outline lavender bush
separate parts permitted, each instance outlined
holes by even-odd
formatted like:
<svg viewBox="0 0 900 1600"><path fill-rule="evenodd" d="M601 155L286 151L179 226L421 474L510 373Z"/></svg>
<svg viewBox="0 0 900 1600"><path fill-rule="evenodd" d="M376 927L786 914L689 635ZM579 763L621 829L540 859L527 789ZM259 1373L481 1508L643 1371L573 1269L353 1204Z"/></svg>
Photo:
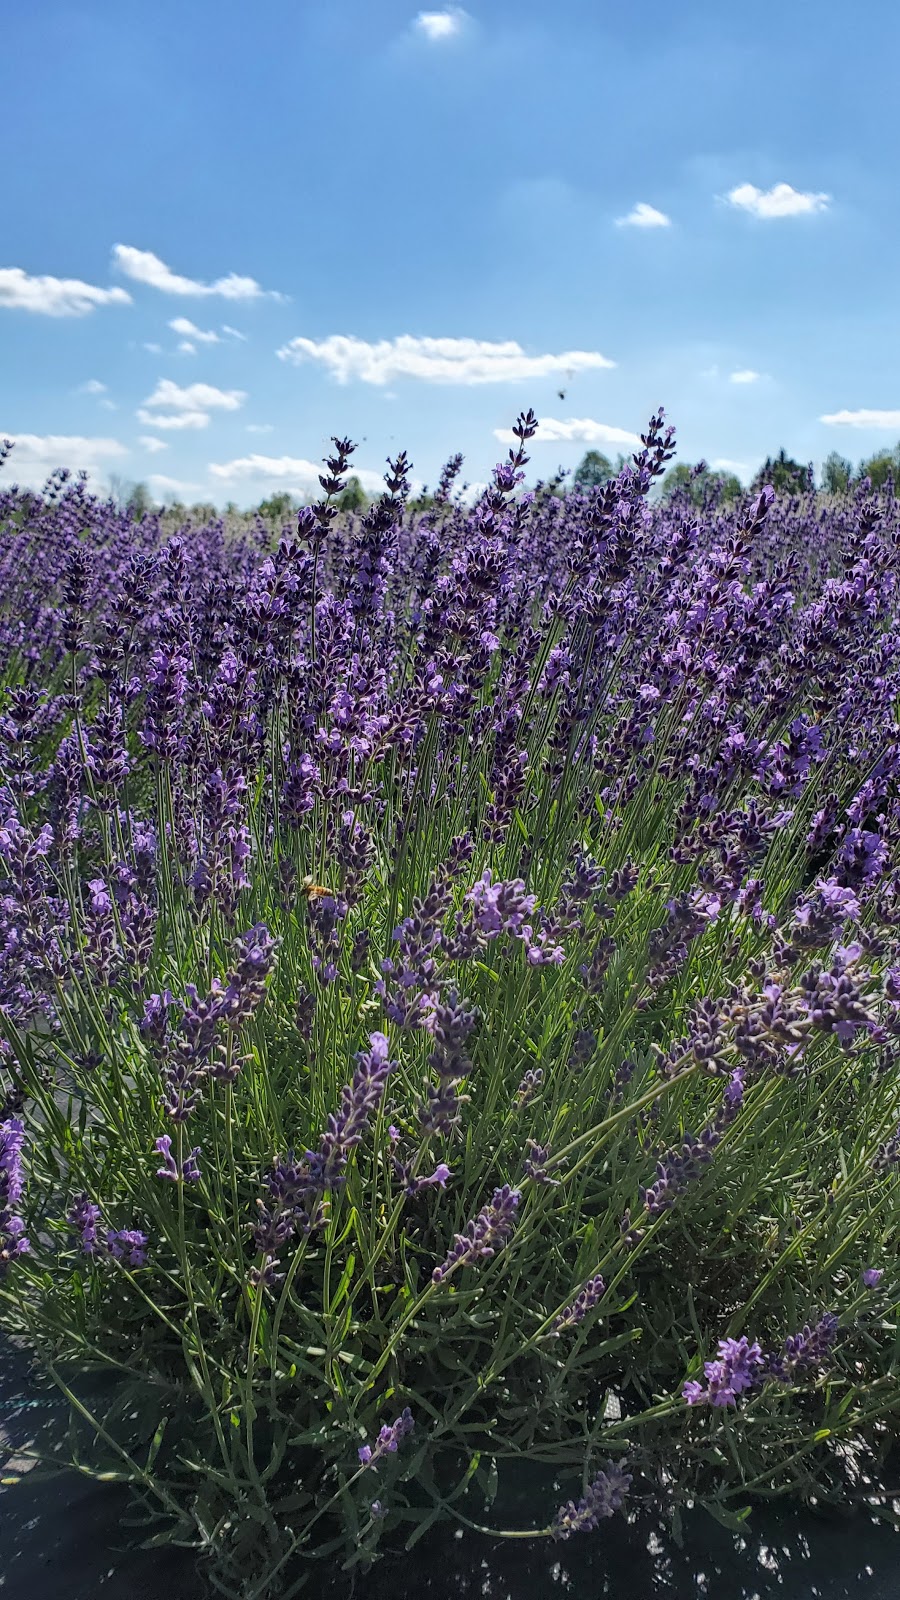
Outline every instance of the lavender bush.
<svg viewBox="0 0 900 1600"><path fill-rule="evenodd" d="M354 447L338 438L321 477L323 497L277 539L262 521L180 527L121 513L60 472L39 496L11 489L0 498L0 916L0 1308L71 1403L79 1466L127 1480L167 1537L194 1542L220 1591L247 1600L287 1594L317 1556L369 1562L384 1539L415 1541L440 1515L483 1524L497 1474L524 1456L558 1469L560 1498L515 1537L568 1538L633 1503L702 1500L726 1518L749 1492L838 1495L841 1470L884 1456L900 1400L897 1352L900 976L898 505L864 484L839 501L759 496L720 507L651 497L675 445L660 413L620 476L587 494L522 491L533 413L516 422L517 445L473 508L453 492L462 458L450 459L431 510L410 511L406 455L389 462L384 493L361 517L337 511Z"/></svg>

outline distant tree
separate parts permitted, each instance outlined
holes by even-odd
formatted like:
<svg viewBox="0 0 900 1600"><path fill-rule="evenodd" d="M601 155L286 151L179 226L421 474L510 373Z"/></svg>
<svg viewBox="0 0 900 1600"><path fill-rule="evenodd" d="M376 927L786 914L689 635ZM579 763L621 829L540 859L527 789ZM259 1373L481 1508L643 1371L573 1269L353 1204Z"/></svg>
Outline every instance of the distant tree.
<svg viewBox="0 0 900 1600"><path fill-rule="evenodd" d="M259 503L258 510L259 514L266 519L277 520L283 520L291 515L295 508L293 498L289 492L283 491L273 494Z"/></svg>
<svg viewBox="0 0 900 1600"><path fill-rule="evenodd" d="M661 490L662 498L667 501L677 497L686 498L698 508L708 504L729 503L743 494L743 487L739 479L733 474L709 469L704 461L692 466L686 463L679 463L668 470L663 479Z"/></svg>
<svg viewBox="0 0 900 1600"><path fill-rule="evenodd" d="M132 486L127 498L126 507L136 519L140 519L154 508L154 501L146 484L139 482Z"/></svg>
<svg viewBox="0 0 900 1600"><path fill-rule="evenodd" d="M852 462L833 450L828 456L823 464L822 471L822 487L825 492L831 494L838 494L845 493L849 488L853 474Z"/></svg>
<svg viewBox="0 0 900 1600"><path fill-rule="evenodd" d="M775 457L768 457L757 473L751 485L753 492L769 484L777 493L798 494L807 492L810 486L811 473L809 467L800 464L788 456L783 447Z"/></svg>
<svg viewBox="0 0 900 1600"><path fill-rule="evenodd" d="M573 485L575 489L583 492L602 485L614 475L614 469L611 462L600 451L588 450L573 474Z"/></svg>
<svg viewBox="0 0 900 1600"><path fill-rule="evenodd" d="M900 475L900 443L892 450L882 450L860 463L858 477L869 477L873 489L883 489L890 474L895 485Z"/></svg>
<svg viewBox="0 0 900 1600"><path fill-rule="evenodd" d="M212 502L196 502L190 508L190 515L193 520L197 522L207 522L216 518L218 514L217 508Z"/></svg>
<svg viewBox="0 0 900 1600"><path fill-rule="evenodd" d="M359 512L365 510L369 504L369 498L356 475L351 475L348 479L346 485L337 502L339 509L343 512Z"/></svg>
<svg viewBox="0 0 900 1600"><path fill-rule="evenodd" d="M710 473L710 485L716 487L718 500L728 505L743 495L743 486L740 480L735 474L726 472Z"/></svg>
<svg viewBox="0 0 900 1600"><path fill-rule="evenodd" d="M688 496L693 502L694 498L694 485L696 470L686 463L678 463L666 471L661 486L661 494L663 499L668 501L674 498Z"/></svg>

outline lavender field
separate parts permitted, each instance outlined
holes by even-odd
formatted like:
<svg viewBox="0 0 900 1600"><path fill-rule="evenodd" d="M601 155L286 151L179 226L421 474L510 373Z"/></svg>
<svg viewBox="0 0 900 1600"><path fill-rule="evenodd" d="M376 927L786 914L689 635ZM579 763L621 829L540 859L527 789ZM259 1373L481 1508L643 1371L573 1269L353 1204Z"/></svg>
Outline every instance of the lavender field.
<svg viewBox="0 0 900 1600"><path fill-rule="evenodd" d="M71 1407L68 1459L130 1487L147 1538L190 1546L212 1591L241 1600L292 1595L335 1562L351 1573L447 1524L526 1542L602 1539L599 1524L653 1511L675 1529L691 1504L737 1530L760 1497L893 1510L880 1486L900 1411L900 1076L900 593L900 511L890 475L835 492L656 493L676 446L661 412L619 473L594 488L524 487L536 416L518 418L514 446L473 505L458 492L462 459L452 455L427 508L410 502L412 465L402 452L388 463L383 493L357 513L341 509L356 447L335 437L317 501L277 524L123 510L63 471L41 491L0 492L0 1321ZM553 1471L554 1496L509 1525L496 1513L521 1463Z"/></svg>

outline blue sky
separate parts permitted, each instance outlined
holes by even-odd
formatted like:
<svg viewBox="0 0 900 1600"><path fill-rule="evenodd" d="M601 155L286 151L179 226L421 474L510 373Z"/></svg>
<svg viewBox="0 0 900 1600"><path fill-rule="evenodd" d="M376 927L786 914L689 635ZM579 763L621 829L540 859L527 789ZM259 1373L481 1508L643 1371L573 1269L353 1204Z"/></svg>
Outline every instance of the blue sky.
<svg viewBox="0 0 900 1600"><path fill-rule="evenodd" d="M855 459L900 437L900 218L895 111L900 12L893 0L873 0L856 14L832 0L625 6L594 0L470 0L465 9L392 0L215 0L43 0L6 18L0 72L8 151L0 251L0 433L19 440L6 477L36 485L59 463L150 485L156 495L252 504L272 488L305 489L332 433L352 435L364 483L375 486L388 453L406 447L418 482L434 483L443 459L462 449L469 482L485 480L518 410L531 404L544 424L532 449L532 478L576 463L591 445L615 457L661 403L678 431L681 458L733 463L744 478L777 447L818 463L834 447Z"/></svg>

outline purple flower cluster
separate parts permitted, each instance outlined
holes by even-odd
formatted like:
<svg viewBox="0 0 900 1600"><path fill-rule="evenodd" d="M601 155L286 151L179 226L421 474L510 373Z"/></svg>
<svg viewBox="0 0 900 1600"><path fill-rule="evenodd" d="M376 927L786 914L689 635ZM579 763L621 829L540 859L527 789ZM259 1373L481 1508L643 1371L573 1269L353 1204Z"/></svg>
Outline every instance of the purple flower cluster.
<svg viewBox="0 0 900 1600"><path fill-rule="evenodd" d="M148 1236L140 1230L108 1228L102 1223L102 1209L83 1194L74 1199L67 1214L68 1225L78 1238L83 1254L95 1258L110 1257L128 1266L139 1268L147 1265Z"/></svg>
<svg viewBox="0 0 900 1600"><path fill-rule="evenodd" d="M571 1501L559 1508L551 1527L552 1536L558 1540L567 1539L577 1532L595 1529L600 1521L607 1519L623 1509L627 1495L633 1480L622 1464L609 1462L605 1470L599 1472L578 1502Z"/></svg>
<svg viewBox="0 0 900 1600"><path fill-rule="evenodd" d="M360 1463L363 1468L375 1465L386 1456L397 1453L400 1443L413 1432L415 1424L411 1409L407 1406L393 1424L382 1426L374 1446L364 1445L359 1448L358 1453Z"/></svg>
<svg viewBox="0 0 900 1600"><path fill-rule="evenodd" d="M295 1161L293 1152L275 1163L266 1177L267 1202L257 1201L259 1215L253 1231L255 1246L266 1256L266 1283L274 1282L274 1258L281 1247L296 1233L307 1234L323 1221L321 1198L345 1185L347 1163L354 1149L359 1145L373 1115L381 1103L389 1076L397 1064L389 1057L389 1045L386 1036L378 1031L370 1035L369 1049L358 1053L356 1070L351 1083L343 1087L339 1112L330 1114L317 1149L307 1149L301 1161Z"/></svg>
<svg viewBox="0 0 900 1600"><path fill-rule="evenodd" d="M602 1277L598 1274L588 1280L572 1301L554 1318L548 1331L551 1336L557 1336L565 1330L581 1324L588 1313L595 1308L605 1294L606 1286Z"/></svg>
<svg viewBox="0 0 900 1600"><path fill-rule="evenodd" d="M23 1151L25 1139L24 1123L21 1118L12 1117L0 1122L0 1274L4 1273L13 1259L29 1252L30 1245L25 1233L25 1223L17 1211L24 1189Z"/></svg>
<svg viewBox="0 0 900 1600"><path fill-rule="evenodd" d="M718 1344L718 1359L704 1363L705 1383L691 1379L685 1383L682 1392L688 1406L707 1405L723 1408L733 1406L740 1394L758 1387L769 1379L789 1384L817 1370L824 1364L834 1345L838 1330L838 1318L832 1313L825 1312L814 1325L807 1324L799 1333L787 1337L780 1352L765 1352L757 1341L750 1343L745 1335L738 1339L728 1338Z"/></svg>
<svg viewBox="0 0 900 1600"><path fill-rule="evenodd" d="M456 1235L454 1243L442 1264L433 1270L432 1281L439 1284L452 1272L459 1267L492 1257L496 1250L506 1245L514 1231L520 1196L518 1191L506 1184L494 1191L491 1202L482 1208L476 1217L469 1221L464 1232Z"/></svg>
<svg viewBox="0 0 900 1600"><path fill-rule="evenodd" d="M743 1072L740 1068L733 1073L724 1090L721 1109L714 1120L696 1137L686 1133L680 1149L668 1151L657 1163L655 1183L639 1190L641 1201L650 1215L655 1216L670 1208L689 1185L699 1177L706 1166L712 1161L715 1151L723 1136L738 1114L744 1095Z"/></svg>

